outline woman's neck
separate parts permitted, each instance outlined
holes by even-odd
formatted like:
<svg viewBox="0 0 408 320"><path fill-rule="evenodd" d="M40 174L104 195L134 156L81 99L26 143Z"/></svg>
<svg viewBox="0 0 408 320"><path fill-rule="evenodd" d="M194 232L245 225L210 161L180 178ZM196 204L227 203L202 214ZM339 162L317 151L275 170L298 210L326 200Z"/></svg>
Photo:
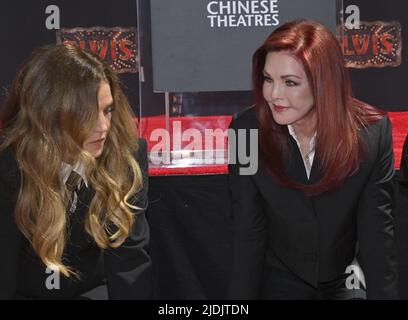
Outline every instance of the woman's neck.
<svg viewBox="0 0 408 320"><path fill-rule="evenodd" d="M315 112L308 117L305 117L299 121L293 124L292 125L294 131L299 144L300 150L303 157L310 152L310 143L316 131L316 119Z"/></svg>
<svg viewBox="0 0 408 320"><path fill-rule="evenodd" d="M313 127L309 127L296 125L292 125L293 128L295 132L297 138L302 141L310 141L312 138L315 132L315 128Z"/></svg>
<svg viewBox="0 0 408 320"><path fill-rule="evenodd" d="M310 141L315 133L316 131L316 127L317 121L315 112L313 112L308 116L307 116L293 124L292 125L298 139L302 141Z"/></svg>

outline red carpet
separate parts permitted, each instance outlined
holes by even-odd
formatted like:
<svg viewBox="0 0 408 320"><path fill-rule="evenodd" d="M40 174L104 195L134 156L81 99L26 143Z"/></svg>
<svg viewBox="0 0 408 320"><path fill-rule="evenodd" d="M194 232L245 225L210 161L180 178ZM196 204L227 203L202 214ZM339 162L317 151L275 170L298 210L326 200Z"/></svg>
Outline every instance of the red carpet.
<svg viewBox="0 0 408 320"><path fill-rule="evenodd" d="M204 116L202 117L176 117L170 119L170 129L169 127L171 145L180 141L180 147L175 149L183 149L194 140L192 138L182 142L181 137L176 137L177 141L173 141L173 129L180 125L181 133L186 133L186 129L195 129L199 132L201 137L205 137L205 129L217 129L226 130L231 120L231 116ZM191 164L186 167L185 161L188 161L188 156L184 162L181 159L178 163L174 163L167 165L161 165L157 166L153 165L149 168L150 175L180 175L203 174L220 174L227 173L227 167L226 163L222 164L212 164L208 165L196 164ZM408 131L408 112L389 112L389 116L393 125L393 144L395 156L395 167L398 169L400 165L401 155L404 141ZM161 138L157 141L152 141L152 131L158 128L165 128L165 120L164 116L143 118L140 124L141 135L147 139L149 151L157 144L161 142ZM193 148L196 150L201 149L205 149L204 141L197 141ZM224 145L222 149L226 150L227 140L224 138Z"/></svg>

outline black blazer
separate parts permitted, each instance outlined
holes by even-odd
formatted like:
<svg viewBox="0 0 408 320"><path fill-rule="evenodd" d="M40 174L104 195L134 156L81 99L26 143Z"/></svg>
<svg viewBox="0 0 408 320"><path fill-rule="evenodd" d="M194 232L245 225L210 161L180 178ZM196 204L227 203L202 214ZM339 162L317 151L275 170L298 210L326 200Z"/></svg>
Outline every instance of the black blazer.
<svg viewBox="0 0 408 320"><path fill-rule="evenodd" d="M60 289L49 290L46 286L47 278L53 273L46 273L46 268L33 250L29 243L17 228L14 217L14 210L20 186L20 172L17 166L13 151L9 148L0 153L0 281L0 299L21 298L27 298L32 299L74 298L100 285L107 285L109 299L149 299L151 295L151 261L148 253L149 235L149 229L144 212L139 213L133 228L129 236L119 248L106 250L100 250L84 228L84 219L90 202L95 191L84 187L78 192L78 203L75 213L68 215L69 237L63 258L80 274L80 280L60 276ZM143 174L143 189L134 198L132 202L141 207L147 207L148 171L146 141L141 139L137 158Z"/></svg>
<svg viewBox="0 0 408 320"><path fill-rule="evenodd" d="M305 196L301 191L281 186L267 173L260 163L257 173L249 176L238 175L239 164L229 164L229 181L231 193L234 223L233 268L228 297L236 299L254 299L259 297L264 266L279 263L293 272L309 284L317 286L318 282L333 280L341 275L354 258L357 240L360 248L359 262L365 275L368 298L397 298L396 255L394 241L394 229L392 212L394 164L391 130L391 125L388 116L360 132L367 144L367 154L358 171L348 178L338 191L312 197ZM319 177L314 160L310 181L308 181L300 152L294 140L291 136L291 158L286 167L287 171L295 180L304 184L317 182ZM234 118L230 126L234 130L255 128L259 126L254 108L249 108Z"/></svg>
<svg viewBox="0 0 408 320"><path fill-rule="evenodd" d="M407 135L403 146L401 158L399 176L399 183L404 190L408 190L408 135ZM408 194L408 192L405 193Z"/></svg>
<svg viewBox="0 0 408 320"><path fill-rule="evenodd" d="M408 299L408 136L407 134L403 147L398 178L396 202L395 214L397 223L396 224L396 234L398 251L399 267L399 289L400 298L405 300Z"/></svg>

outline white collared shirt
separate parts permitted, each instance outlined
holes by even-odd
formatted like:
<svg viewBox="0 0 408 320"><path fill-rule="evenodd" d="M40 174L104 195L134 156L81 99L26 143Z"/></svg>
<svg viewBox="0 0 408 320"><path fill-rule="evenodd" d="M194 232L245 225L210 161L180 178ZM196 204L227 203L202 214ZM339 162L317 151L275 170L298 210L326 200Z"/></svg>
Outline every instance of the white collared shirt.
<svg viewBox="0 0 408 320"><path fill-rule="evenodd" d="M293 127L294 126L288 125L288 129L289 133L295 140L301 153L308 179L310 179L311 168L312 168L314 158L315 154L316 138L316 131L314 134L311 139L309 143L309 149L307 153L303 155L299 140L297 136Z"/></svg>
<svg viewBox="0 0 408 320"><path fill-rule="evenodd" d="M65 185L72 170L73 171L74 171L80 175L84 182L86 186L87 187L88 187L88 183L87 179L85 175L85 169L82 163L78 162L74 165L71 165L67 163L63 162L62 163L62 168L61 166L60 176L61 180Z"/></svg>

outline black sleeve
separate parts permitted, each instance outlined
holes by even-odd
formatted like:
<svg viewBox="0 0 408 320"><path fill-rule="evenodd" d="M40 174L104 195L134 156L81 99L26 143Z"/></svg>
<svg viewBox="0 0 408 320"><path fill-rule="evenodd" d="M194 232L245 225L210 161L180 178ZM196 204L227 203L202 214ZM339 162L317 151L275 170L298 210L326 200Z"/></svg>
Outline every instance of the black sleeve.
<svg viewBox="0 0 408 320"><path fill-rule="evenodd" d="M399 289L400 299L408 299L408 134L405 140L404 147L403 147L397 186L396 203L395 211L396 227L396 235L398 254L399 278Z"/></svg>
<svg viewBox="0 0 408 320"><path fill-rule="evenodd" d="M367 299L398 299L396 246L395 245L394 236L393 197L394 199L394 158L392 144L392 131L391 124L387 116L381 120L379 125L378 152L375 164L373 170L360 199L358 215L358 233L360 248L360 258L365 277L367 290Z"/></svg>
<svg viewBox="0 0 408 320"><path fill-rule="evenodd" d="M17 289L19 266L19 257L21 249L22 236L16 225L14 211L18 193L19 177L17 166L10 152L6 150L0 156L0 244L0 299L12 299L16 297Z"/></svg>
<svg viewBox="0 0 408 320"><path fill-rule="evenodd" d="M105 254L105 270L107 281L109 299L150 299L152 287L151 284L151 261L148 250L149 242L149 227L145 215L145 210L136 213L137 217L129 236L121 246L115 249L107 250ZM140 138L137 159L143 175L143 188L134 198L132 203L144 208L148 207L147 206L148 176L148 165L146 141Z"/></svg>
<svg viewBox="0 0 408 320"><path fill-rule="evenodd" d="M400 166L399 178L399 182L403 187L408 189L408 135L407 135L405 140L402 152L402 154Z"/></svg>
<svg viewBox="0 0 408 320"><path fill-rule="evenodd" d="M261 206L261 197L251 175L241 175L239 164L229 163L229 186L231 194L233 226L233 252L232 269L228 291L228 299L258 299L260 295L262 276L266 250L267 231L266 224L266 218ZM237 133L240 126L233 121L230 127L235 133L235 137L239 137ZM237 153L232 150L235 154L235 159L238 159Z"/></svg>

